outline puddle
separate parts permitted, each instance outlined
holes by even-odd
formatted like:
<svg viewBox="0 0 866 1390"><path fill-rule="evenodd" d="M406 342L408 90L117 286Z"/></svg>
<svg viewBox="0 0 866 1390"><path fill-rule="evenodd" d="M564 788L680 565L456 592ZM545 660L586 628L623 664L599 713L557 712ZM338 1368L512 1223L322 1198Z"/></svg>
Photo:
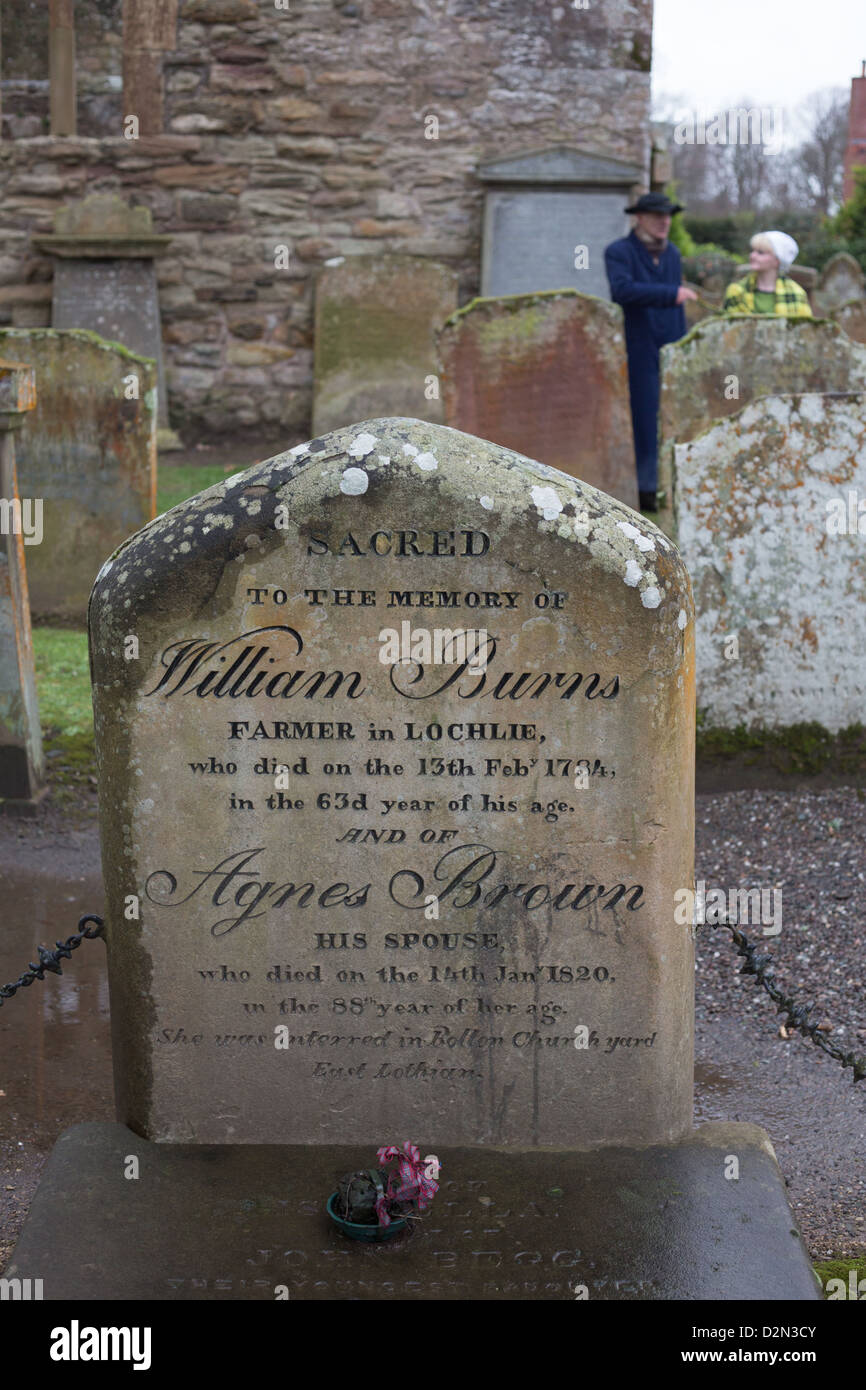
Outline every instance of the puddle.
<svg viewBox="0 0 866 1390"><path fill-rule="evenodd" d="M114 1120L107 972L104 944L98 940L85 941L62 966L62 975L49 974L4 1002L0 1012L0 1099L0 1139L48 1151L62 1130L81 1121ZM93 873L76 879L3 870L0 946L0 982L13 982L36 957L39 944L51 947L76 931L78 918L86 912L102 912L103 896L101 878Z"/></svg>

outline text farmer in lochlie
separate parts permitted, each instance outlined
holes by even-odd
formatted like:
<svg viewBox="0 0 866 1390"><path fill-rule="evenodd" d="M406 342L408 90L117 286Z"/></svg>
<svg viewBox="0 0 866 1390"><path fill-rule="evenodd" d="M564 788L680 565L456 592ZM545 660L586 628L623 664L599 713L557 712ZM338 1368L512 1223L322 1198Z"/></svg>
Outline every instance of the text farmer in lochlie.
<svg viewBox="0 0 866 1390"><path fill-rule="evenodd" d="M681 285L681 261L678 249L668 241L672 215L683 210L662 193L643 194L626 212L635 215L635 225L629 235L610 244L604 253L612 300L623 307L634 442L641 510L657 511L657 480L658 452L657 426L660 391L659 348L684 336L687 330L684 301L698 298L695 292Z"/></svg>

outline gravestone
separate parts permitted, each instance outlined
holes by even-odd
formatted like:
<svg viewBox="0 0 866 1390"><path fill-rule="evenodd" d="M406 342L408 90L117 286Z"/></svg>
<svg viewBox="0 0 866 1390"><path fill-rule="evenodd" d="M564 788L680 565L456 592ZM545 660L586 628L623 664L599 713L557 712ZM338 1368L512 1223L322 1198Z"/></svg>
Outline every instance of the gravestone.
<svg viewBox="0 0 866 1390"><path fill-rule="evenodd" d="M834 311L832 316L833 320L851 340L866 345L866 298L846 303Z"/></svg>
<svg viewBox="0 0 866 1390"><path fill-rule="evenodd" d="M853 343L836 324L820 319L789 320L758 315L706 319L682 339L661 349L659 487L667 492L667 504L670 508L674 482L672 470L673 445L693 439L715 420L736 413L751 400L764 395L809 392L839 392L866 389L866 349Z"/></svg>
<svg viewBox="0 0 866 1390"><path fill-rule="evenodd" d="M814 393L795 396L764 396L675 450L678 539L694 585L697 620L698 707L705 710L708 727L776 728L813 720L833 733L862 720L866 693L866 673L856 655L866 647L866 516L859 517L858 504L866 512L866 451L866 394L828 395Z"/></svg>
<svg viewBox="0 0 866 1390"><path fill-rule="evenodd" d="M450 318L439 336L445 418L449 425L536 458L611 495L637 510L638 498L621 309L604 300L572 291L476 300Z"/></svg>
<svg viewBox="0 0 866 1390"><path fill-rule="evenodd" d="M639 166L566 146L556 146L492 160L480 166L479 177L486 186L482 252L481 293L485 298L569 287L610 300L610 293L604 263L604 247L628 233L628 219L624 210L645 174Z"/></svg>
<svg viewBox="0 0 866 1390"><path fill-rule="evenodd" d="M619 503L570 478L491 443L421 421L377 418L260 463L158 518L105 561L89 612L118 1125L82 1124L60 1136L5 1276L45 1278L44 1298L255 1299L502 1299L817 1298L767 1135L749 1124L692 1127L693 929L675 911L676 890L693 882L693 611L688 576L673 544ZM340 1172L356 1169L399 1132L436 1151L441 1186L432 1210L386 1245L357 1245L330 1227L323 1208ZM741 1164L737 1183L721 1178L732 1153ZM138 1183L124 1180L130 1153L140 1164Z"/></svg>
<svg viewBox="0 0 866 1390"><path fill-rule="evenodd" d="M32 367L0 359L0 805L25 811L39 800L44 778L44 763L37 701L25 555L42 542L39 500L20 496L17 483L14 434L35 404L35 381Z"/></svg>
<svg viewBox="0 0 866 1390"><path fill-rule="evenodd" d="M318 435L366 416L407 414L438 423L443 419L435 346L435 333L457 306L457 275L445 266L425 258L399 255L354 256L324 267L317 278L315 311L313 431Z"/></svg>
<svg viewBox="0 0 866 1390"><path fill-rule="evenodd" d="M38 403L19 434L17 457L21 495L42 499L44 536L41 545L28 546L27 563L30 600L33 614L84 621L90 590L104 557L156 514L156 365L86 331L43 329L4 329L0 331L0 352L32 362L36 376Z"/></svg>
<svg viewBox="0 0 866 1390"><path fill-rule="evenodd" d="M35 247L56 257L54 270L52 325L56 329L86 329L158 363L158 422L162 429L169 430L155 259L165 253L173 238L153 233L151 211L145 206L130 207L116 194L98 193L57 210L53 234L33 237Z"/></svg>
<svg viewBox="0 0 866 1390"><path fill-rule="evenodd" d="M486 442L417 421L377 420L268 461L164 515L124 546L100 571L90 609L106 886L116 1076L123 1120L150 1139L203 1143L368 1142L392 1128L433 1130L438 1142L596 1145L674 1139L691 1126L692 939L672 921L673 890L692 879L691 605L687 578L672 545L612 499ZM380 632L408 629L485 631L486 670L385 664ZM128 893L141 896L140 922L130 931L122 908ZM585 1057L575 1051L575 1025L586 1025L594 1039ZM140 658L123 659L127 634L136 634ZM576 766L589 767L588 787L575 790ZM286 788L275 787L276 767L290 768ZM286 1051L275 1047L276 1026L288 1029ZM635 825L634 809L646 796L652 805Z"/></svg>
<svg viewBox="0 0 866 1390"><path fill-rule="evenodd" d="M866 288L863 270L858 261L848 253L837 253L828 262L819 276L816 294L816 311L825 316L835 316L835 312L849 302L866 298Z"/></svg>

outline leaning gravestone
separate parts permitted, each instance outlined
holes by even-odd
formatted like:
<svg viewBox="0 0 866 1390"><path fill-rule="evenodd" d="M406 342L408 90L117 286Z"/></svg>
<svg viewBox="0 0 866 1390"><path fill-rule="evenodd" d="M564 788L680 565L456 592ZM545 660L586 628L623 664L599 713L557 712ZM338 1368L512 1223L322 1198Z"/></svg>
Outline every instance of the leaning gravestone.
<svg viewBox="0 0 866 1390"><path fill-rule="evenodd" d="M14 435L35 405L35 381L32 367L0 359L0 802L24 811L38 802L44 777L44 764L36 689L25 554L42 543L40 499L20 496L17 483Z"/></svg>
<svg viewBox="0 0 866 1390"><path fill-rule="evenodd" d="M118 1125L79 1125L58 1140L6 1276L45 1274L45 1298L251 1299L816 1298L816 1288L766 1135L749 1124L691 1127L693 976L692 925L676 918L675 893L693 882L693 611L688 576L673 544L623 506L570 478L488 442L420 421L378 418L272 458L181 505L134 536L101 569L90 610ZM433 1210L386 1246L356 1245L330 1227L323 1207L339 1173L358 1168L398 1135L431 1147L443 1169ZM739 1182L722 1177L731 1153L739 1156ZM124 1180L130 1154L140 1163L137 1182ZM472 631L471 656L454 646Z"/></svg>
<svg viewBox="0 0 866 1390"><path fill-rule="evenodd" d="M353 256L323 268L316 283L313 429L318 435L365 416L410 414L436 423L443 419L435 347L435 333L457 306L457 276L451 269L425 258L399 255Z"/></svg>
<svg viewBox="0 0 866 1390"><path fill-rule="evenodd" d="M697 616L698 707L705 709L708 726L770 728L814 721L833 732L862 721L866 691L863 664L851 656L866 648L866 517L859 516L858 500L866 497L866 395L764 396L675 450L678 539L694 585Z"/></svg>
<svg viewBox="0 0 866 1390"><path fill-rule="evenodd" d="M866 348L853 344L839 326L826 320L789 320L758 315L740 315L703 321L682 339L661 349L659 487L665 490L671 503L673 445L691 440L715 420L737 413L750 401L763 395L808 392L841 392L866 389Z"/></svg>
<svg viewBox="0 0 866 1390"><path fill-rule="evenodd" d="M835 316L835 312L848 302L865 299L866 293L863 269L857 260L848 253L838 253L832 257L825 267L819 278L816 294L816 312L826 316Z"/></svg>
<svg viewBox="0 0 866 1390"><path fill-rule="evenodd" d="M439 335L446 423L528 455L588 483L637 509L638 497L627 378L622 310L606 301L574 291L477 299L451 317Z"/></svg>
<svg viewBox="0 0 866 1390"><path fill-rule="evenodd" d="M156 501L156 365L88 332L45 329L0 329L0 351L34 364L39 401L19 434L17 456L21 494L43 500L43 543L28 547L27 562L31 609L35 615L84 621L91 586L105 556L155 515Z"/></svg>

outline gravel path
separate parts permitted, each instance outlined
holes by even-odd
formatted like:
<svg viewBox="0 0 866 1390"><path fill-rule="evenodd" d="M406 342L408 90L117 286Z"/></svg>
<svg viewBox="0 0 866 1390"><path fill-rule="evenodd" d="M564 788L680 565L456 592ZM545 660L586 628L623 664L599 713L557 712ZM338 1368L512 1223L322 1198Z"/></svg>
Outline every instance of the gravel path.
<svg viewBox="0 0 866 1390"><path fill-rule="evenodd" d="M739 976L740 964L727 931L704 926L698 933L696 984L696 1050L698 1118L751 1120L767 1128L789 1186L789 1197L812 1256L866 1254L866 1081L853 1085L850 1073L799 1034L783 1039L775 1005L750 977ZM744 792L699 796L696 818L696 877L709 887L781 889L781 932L764 943L774 956L777 983L799 1002L816 1005L813 1017L828 1024L827 1038L844 1050L866 1054L866 1012L862 969L866 939L866 796L854 789ZM744 928L750 939L761 939L762 928Z"/></svg>

